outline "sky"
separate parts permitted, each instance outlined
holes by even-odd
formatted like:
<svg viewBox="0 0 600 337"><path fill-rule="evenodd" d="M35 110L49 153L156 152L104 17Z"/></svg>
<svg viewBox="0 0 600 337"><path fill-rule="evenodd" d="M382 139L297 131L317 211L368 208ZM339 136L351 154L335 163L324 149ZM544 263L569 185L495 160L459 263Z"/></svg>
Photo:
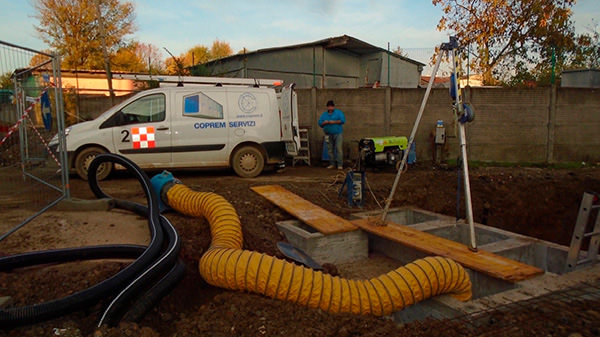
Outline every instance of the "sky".
<svg viewBox="0 0 600 337"><path fill-rule="evenodd" d="M386 49L389 43L394 50L398 45L404 49L421 48L431 48L447 40L448 33L436 31L436 26L442 14L440 7L433 6L430 0L223 0L131 0L135 5L137 31L129 38L167 48L176 56L197 44L210 46L215 39L228 42L235 52L244 48L251 50L309 42L346 34ZM33 0L0 0L0 40L39 50L48 48L34 29L37 20L34 16ZM600 0L578 0L574 8L573 19L577 32L581 33L594 23L600 23Z"/></svg>

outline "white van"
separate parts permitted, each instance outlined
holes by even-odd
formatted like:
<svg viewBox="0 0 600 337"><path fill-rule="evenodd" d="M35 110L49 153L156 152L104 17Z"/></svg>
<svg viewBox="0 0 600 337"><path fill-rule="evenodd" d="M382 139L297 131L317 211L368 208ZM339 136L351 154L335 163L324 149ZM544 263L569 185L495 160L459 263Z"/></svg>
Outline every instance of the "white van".
<svg viewBox="0 0 600 337"><path fill-rule="evenodd" d="M113 107L94 120L76 124L66 129L66 145L70 169L74 169L81 178L87 179L87 169L95 156L102 153L113 153L120 154L132 160L142 168L173 168L232 167L240 177L254 177L260 174L266 165L282 166L286 155L296 155L299 144L297 108L297 97L292 84L285 87L278 94L273 87L243 84L228 86L220 83L211 85L200 85L168 86L144 91ZM111 163L103 163L98 171L98 179L105 179L114 168ZM51 142L51 149L59 146L56 136Z"/></svg>

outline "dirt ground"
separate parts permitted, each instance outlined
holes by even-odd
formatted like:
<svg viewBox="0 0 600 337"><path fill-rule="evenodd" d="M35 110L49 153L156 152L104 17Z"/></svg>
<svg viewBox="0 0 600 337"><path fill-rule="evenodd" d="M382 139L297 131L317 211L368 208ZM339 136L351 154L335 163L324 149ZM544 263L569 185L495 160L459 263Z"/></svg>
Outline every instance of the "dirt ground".
<svg viewBox="0 0 600 337"><path fill-rule="evenodd" d="M11 330L0 330L0 336L274 336L377 336L386 335L431 336L444 334L422 328L424 323L400 325L388 319L327 313L250 294L226 291L207 285L197 272L197 262L211 242L208 224L203 220L170 213L168 217L177 229L182 239L181 256L187 264L187 274L174 290L151 312L138 323L123 322L119 327L94 329L103 303L83 312L79 312L57 319ZM470 171L475 221L565 245L569 244L582 193L587 190L600 191L600 166L577 169L518 168L475 168ZM222 195L232 203L237 210L243 224L244 248L282 257L275 244L285 239L275 226L276 221L291 219L289 215L250 190L251 185L279 184L320 206L344 217L354 212L380 208L371 194L367 192L363 209L351 208L337 195L344 175L338 171L321 168L296 167L280 172L269 172L253 179L242 179L228 171L174 172L184 184L201 191L213 191ZM96 243L148 243L145 219L116 209L108 212L60 212L51 210L0 243L0 256L51 248L88 245ZM77 262L47 267L35 267L0 274L0 296L12 296L13 305L27 305L59 297L87 287L117 272L127 261L99 261L93 262ZM457 170L433 168L423 165L410 168L402 178L392 206L414 206L431 211L454 216L456 212ZM142 201L144 197L137 183L124 173L118 172L101 184L105 191L117 198ZM387 198L394 178L393 171L368 171L367 178L374 196L381 203ZM70 188L74 197L89 199L93 196L86 182L73 177ZM2 220L18 218L30 212L25 205L4 210ZM0 231L4 232L11 227L2 222ZM600 304L594 301L583 308ZM564 335L549 332L545 335Z"/></svg>

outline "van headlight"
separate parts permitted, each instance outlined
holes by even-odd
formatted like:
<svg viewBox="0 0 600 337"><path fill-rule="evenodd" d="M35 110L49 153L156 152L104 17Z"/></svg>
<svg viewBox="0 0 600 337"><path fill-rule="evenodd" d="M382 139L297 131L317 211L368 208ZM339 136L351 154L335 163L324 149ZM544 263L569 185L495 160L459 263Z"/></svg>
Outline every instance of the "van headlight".
<svg viewBox="0 0 600 337"><path fill-rule="evenodd" d="M58 145L58 134L55 134L51 139L48 144L51 147L55 145ZM69 133L71 129L71 127L66 127L64 133L65 131L65 137L68 136Z"/></svg>
<svg viewBox="0 0 600 337"><path fill-rule="evenodd" d="M58 134L55 134L51 139L48 144L51 147L58 144Z"/></svg>

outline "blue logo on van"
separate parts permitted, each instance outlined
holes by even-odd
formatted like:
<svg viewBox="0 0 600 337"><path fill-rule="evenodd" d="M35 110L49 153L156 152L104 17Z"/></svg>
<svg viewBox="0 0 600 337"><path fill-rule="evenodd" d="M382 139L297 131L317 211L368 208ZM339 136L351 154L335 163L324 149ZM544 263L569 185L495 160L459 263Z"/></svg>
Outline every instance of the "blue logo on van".
<svg viewBox="0 0 600 337"><path fill-rule="evenodd" d="M257 102L256 98L253 94L249 93L244 93L239 97L238 101L238 105L241 111L245 112L246 113L251 113L255 111L257 107Z"/></svg>
<svg viewBox="0 0 600 337"><path fill-rule="evenodd" d="M196 129L200 129L219 128L226 128L226 123L224 122L201 122L203 123L198 122L196 123L194 123L194 128Z"/></svg>

